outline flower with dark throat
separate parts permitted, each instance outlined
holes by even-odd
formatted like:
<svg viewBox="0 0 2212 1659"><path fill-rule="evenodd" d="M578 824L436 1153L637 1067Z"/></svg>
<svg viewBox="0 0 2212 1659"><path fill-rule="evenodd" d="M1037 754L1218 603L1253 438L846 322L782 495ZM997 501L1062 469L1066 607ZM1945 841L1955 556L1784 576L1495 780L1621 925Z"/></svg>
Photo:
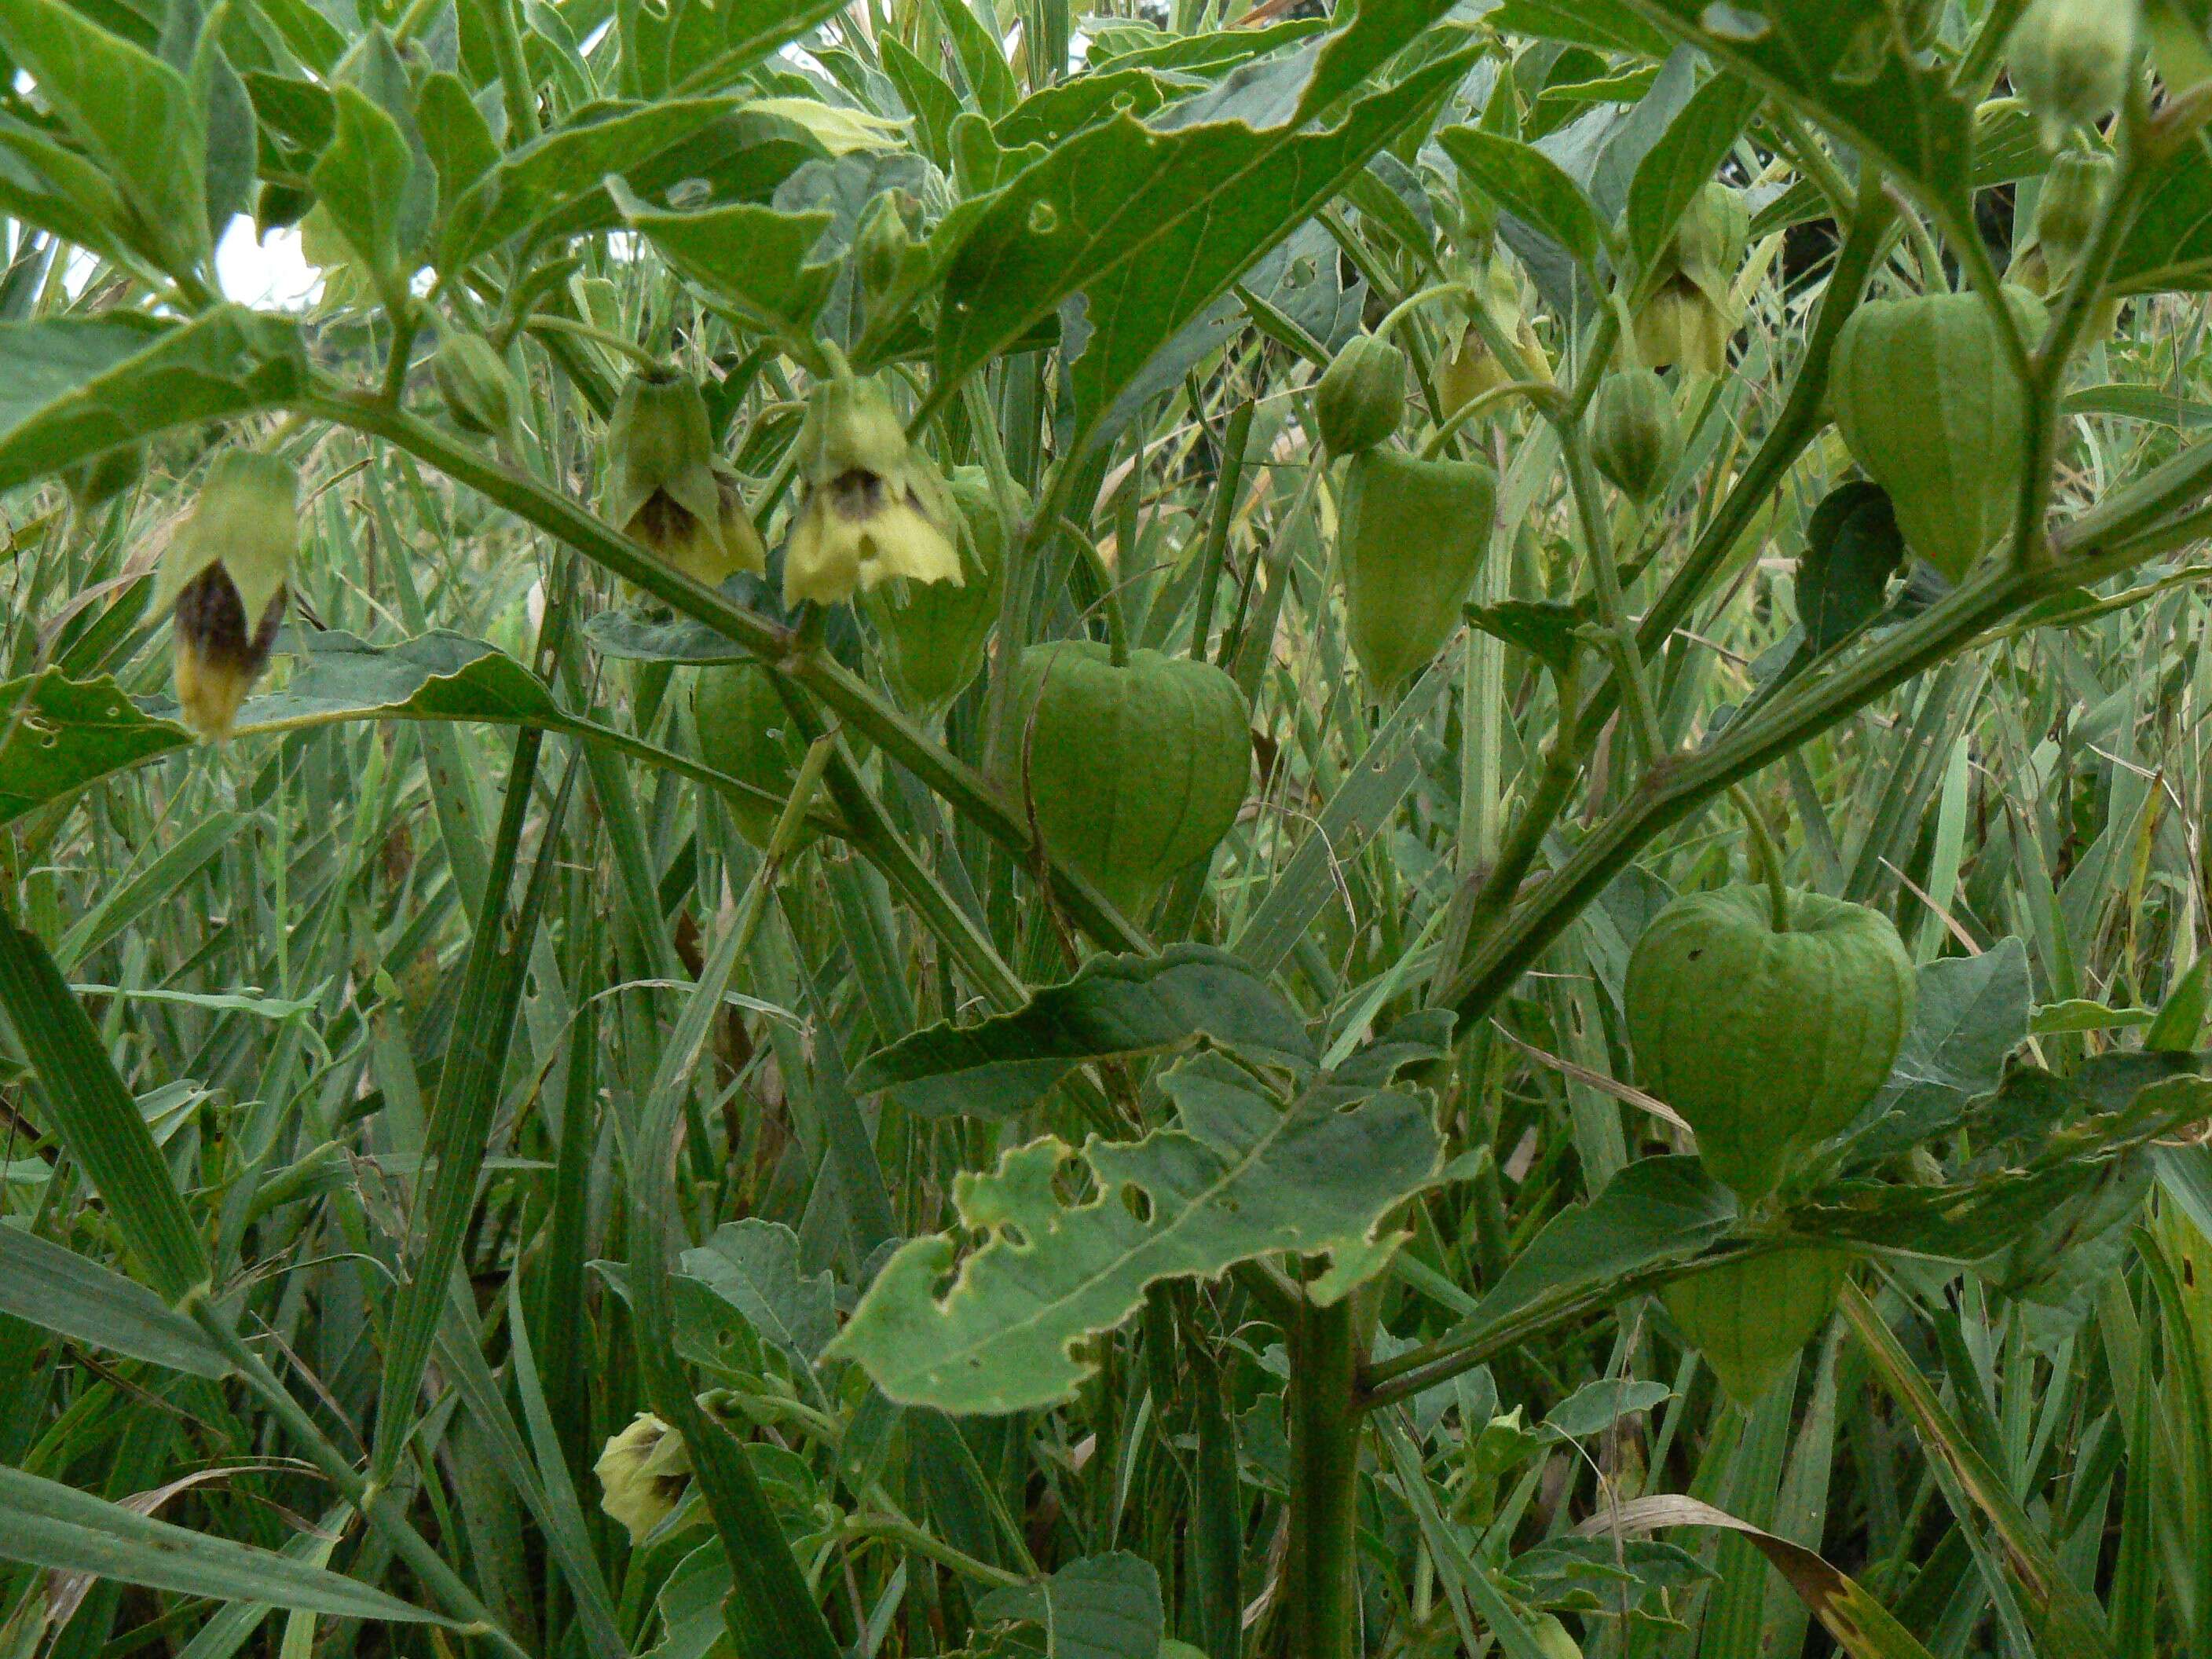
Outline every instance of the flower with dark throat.
<svg viewBox="0 0 2212 1659"><path fill-rule="evenodd" d="M909 443L890 399L878 382L842 374L817 384L810 398L799 441L799 458L805 493L785 553L785 603L838 604L894 578L918 583L963 582L957 542L957 512L944 479L927 456Z"/></svg>
<svg viewBox="0 0 2212 1659"><path fill-rule="evenodd" d="M624 387L611 416L607 438L608 469L603 507L604 515L675 568L710 586L740 571L759 574L765 569L765 549L746 512L735 475L716 463L708 410L696 383L669 368L656 368L634 375Z"/></svg>
<svg viewBox="0 0 2212 1659"><path fill-rule="evenodd" d="M295 477L291 468L271 454L234 451L215 462L190 514L178 526L161 559L155 595L155 611L172 610L173 687L185 721L205 738L218 738L229 732L246 694L266 666L285 611L289 577L299 538Z"/></svg>

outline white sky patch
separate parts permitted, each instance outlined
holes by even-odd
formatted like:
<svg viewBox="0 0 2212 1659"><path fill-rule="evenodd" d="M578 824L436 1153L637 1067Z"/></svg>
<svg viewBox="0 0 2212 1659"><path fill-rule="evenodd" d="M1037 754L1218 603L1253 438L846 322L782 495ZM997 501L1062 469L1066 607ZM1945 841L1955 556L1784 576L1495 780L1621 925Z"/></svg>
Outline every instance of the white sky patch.
<svg viewBox="0 0 2212 1659"><path fill-rule="evenodd" d="M256 242L252 219L241 215L234 219L218 246L216 255L217 271L224 295L231 300L260 309L304 310L313 304L321 287L321 274L303 258L297 227L272 229L264 241Z"/></svg>

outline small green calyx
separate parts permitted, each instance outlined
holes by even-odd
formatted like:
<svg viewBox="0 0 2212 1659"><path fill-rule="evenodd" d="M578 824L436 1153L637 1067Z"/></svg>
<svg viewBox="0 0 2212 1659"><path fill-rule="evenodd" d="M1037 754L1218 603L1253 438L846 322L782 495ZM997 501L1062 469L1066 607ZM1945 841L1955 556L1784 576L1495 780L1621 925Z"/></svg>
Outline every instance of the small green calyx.
<svg viewBox="0 0 2212 1659"><path fill-rule="evenodd" d="M1786 896L1787 928L1777 930L1774 901L1765 885L1741 885L1678 897L1656 916L1632 951L1624 991L1627 1028L1641 1085L1675 1109L1694 1130L1705 1167L1749 1204L1773 1191L1802 1153L1848 1126L1885 1084L1911 1023L1917 987L1912 964L1888 918L1864 907L1801 890Z"/></svg>
<svg viewBox="0 0 2212 1659"><path fill-rule="evenodd" d="M457 332L446 337L431 359L432 379L450 417L461 430L480 435L511 436L514 432L521 398L519 386L506 362L487 340L477 335Z"/></svg>
<svg viewBox="0 0 2212 1659"><path fill-rule="evenodd" d="M1591 459L1601 473L1634 501L1646 502L1660 493L1671 477L1681 455L1682 436L1670 392L1655 370L1638 368L1613 374L1600 383L1588 416Z"/></svg>
<svg viewBox="0 0 2212 1659"><path fill-rule="evenodd" d="M947 705L974 680L982 665L987 641L998 617L1005 585L1005 550L1018 526L1009 526L1002 515L997 491L983 468L956 467L948 487L959 514L961 583L884 583L866 597L866 608L880 642L886 675L903 702L921 709L935 710ZM1010 482L1014 513L1024 519L1030 509L1027 495Z"/></svg>
<svg viewBox="0 0 2212 1659"><path fill-rule="evenodd" d="M173 683L186 722L207 738L227 736L246 692L265 668L283 617L289 578L299 539L295 476L291 467L270 454L234 451L215 462L190 514L179 525L162 556L155 596L155 611L173 611Z"/></svg>
<svg viewBox="0 0 2212 1659"><path fill-rule="evenodd" d="M626 383L611 416L607 436L608 468L603 507L605 516L676 569L711 586L741 571L758 574L765 570L765 550L745 509L735 475L716 463L707 406L696 382L665 368L637 374Z"/></svg>
<svg viewBox="0 0 2212 1659"><path fill-rule="evenodd" d="M878 381L841 374L819 383L811 394L797 447L805 495L785 553L784 601L838 604L895 577L915 583L963 583L964 577L955 537L956 509L944 480L928 458L910 446L889 395Z"/></svg>
<svg viewBox="0 0 2212 1659"><path fill-rule="evenodd" d="M1336 356L1317 383L1315 394L1316 417L1323 444L1333 455L1352 455L1382 444L1396 432L1403 414L1407 392L1407 364L1401 353L1385 340L1363 334L1350 341Z"/></svg>
<svg viewBox="0 0 2212 1659"><path fill-rule="evenodd" d="M2035 0L2015 26L2007 47L2012 84L2036 116L2045 147L2055 148L2073 131L2092 127L2122 101L2135 55L2137 7L2130 0Z"/></svg>
<svg viewBox="0 0 2212 1659"><path fill-rule="evenodd" d="M1773 1386L1788 1364L1822 1328L1832 1310L1849 1266L1849 1256L1835 1249L1815 1246L1791 1246L1701 1269L1664 1286L1661 1298L1668 1314L1706 1360L1729 1398L1747 1407L1755 1403Z"/></svg>
<svg viewBox="0 0 2212 1659"><path fill-rule="evenodd" d="M1491 539L1497 476L1483 463L1419 459L1384 447L1357 455L1350 465L1340 517L1340 559L1352 645L1373 692L1379 696L1429 663L1462 624L1462 610Z"/></svg>

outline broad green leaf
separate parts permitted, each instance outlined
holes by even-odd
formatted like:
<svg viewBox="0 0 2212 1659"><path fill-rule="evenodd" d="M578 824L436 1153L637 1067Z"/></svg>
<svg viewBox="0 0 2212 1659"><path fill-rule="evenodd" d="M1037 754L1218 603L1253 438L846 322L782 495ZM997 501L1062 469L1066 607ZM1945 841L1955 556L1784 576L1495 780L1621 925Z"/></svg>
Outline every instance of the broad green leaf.
<svg viewBox="0 0 2212 1659"><path fill-rule="evenodd" d="M12 116L0 115L0 209L101 256L120 261L129 257L124 231L131 216L112 181L98 164L40 129Z"/></svg>
<svg viewBox="0 0 2212 1659"><path fill-rule="evenodd" d="M1549 1221L1479 1303L1467 1329L1492 1328L1534 1306L1574 1302L1605 1291L1638 1273L1697 1255L1727 1235L1739 1218L1734 1195L1711 1177L1694 1157L1647 1158L1627 1164L1588 1203L1570 1207Z"/></svg>
<svg viewBox="0 0 2212 1659"><path fill-rule="evenodd" d="M1595 210L1578 184L1559 165L1534 148L1474 127L1455 126L1438 135L1439 143L1465 174L1504 209L1564 247L1595 280L1605 236Z"/></svg>
<svg viewBox="0 0 2212 1659"><path fill-rule="evenodd" d="M688 212L656 210L617 183L610 187L617 205L630 226L646 235L677 271L764 331L787 337L805 337L838 275L837 264L811 261L833 216L825 212L784 213L765 207L742 204Z"/></svg>
<svg viewBox="0 0 2212 1659"><path fill-rule="evenodd" d="M1091 1139L1079 1151L1050 1136L1004 1154L994 1170L962 1175L952 1195L963 1227L988 1239L962 1259L954 1235L909 1240L884 1267L824 1357L856 1360L891 1401L959 1413L1002 1413L1049 1406L1069 1398L1097 1367L1072 1352L1088 1337L1118 1327L1141 1306L1146 1285L1170 1278L1215 1276L1238 1261L1274 1252L1332 1255L1333 1267L1307 1291L1321 1301L1340 1296L1383 1266L1395 1241L1375 1234L1398 1204L1435 1178L1441 1149L1423 1098L1383 1092L1346 1104L1318 1090L1284 1109L1219 1056L1201 1056L1171 1076L1179 1124L1125 1144ZM1055 1182L1072 1164L1087 1171L1098 1196L1074 1205L1061 1199ZM937 1286L957 1267L957 1279L940 1298Z"/></svg>
<svg viewBox="0 0 2212 1659"><path fill-rule="evenodd" d="M143 1286L91 1260L8 1223L0 1223L0 1311L109 1352L206 1377L228 1376L229 1361L196 1323L173 1310Z"/></svg>
<svg viewBox="0 0 2212 1659"><path fill-rule="evenodd" d="M1325 202L1378 149L1454 83L1473 60L1472 48L1421 68L1399 85L1359 100L1335 127L1307 132L1304 125L1375 71L1388 57L1446 9L1441 0L1371 0L1321 49L1289 118L1263 128L1231 118L1160 129L1121 114L1084 131L1016 176L968 227L947 264L937 352L941 384L953 385L1080 292L1085 297L1082 351L1072 359L1079 429L1087 429L1157 349L1222 295L1251 263Z"/></svg>
<svg viewBox="0 0 2212 1659"><path fill-rule="evenodd" d="M1588 46L1604 52L1622 52L1654 58L1665 58L1669 48L1666 38L1636 15L1623 0L1505 0L1489 12L1486 21L1501 33L1528 36Z"/></svg>
<svg viewBox="0 0 2212 1659"><path fill-rule="evenodd" d="M2141 204L2118 252L2108 283L2114 291L2125 294L2200 290L2212 285L2212 174L2201 141L2179 145L2171 155L2154 165Z"/></svg>
<svg viewBox="0 0 2212 1659"><path fill-rule="evenodd" d="M1756 90L1735 77L1718 75L1700 88L1668 126L1664 136L1639 161L1630 186L1626 215L1628 240L1640 270L1650 269L1671 237L1681 214L1725 160L1759 100Z"/></svg>
<svg viewBox="0 0 2212 1659"><path fill-rule="evenodd" d="M1011 109L1019 95L1002 46L977 17L969 0L934 0L933 9L952 46L972 103L987 119L995 120Z"/></svg>
<svg viewBox="0 0 2212 1659"><path fill-rule="evenodd" d="M500 162L501 150L489 123L459 77L441 70L426 77L417 98L416 115L425 148L437 177L440 200L459 200Z"/></svg>
<svg viewBox="0 0 2212 1659"><path fill-rule="evenodd" d="M1068 981L1039 990L1024 1008L965 1028L945 1022L916 1033L868 1057L850 1080L857 1094L891 1089L902 1106L927 1116L1010 1117L1031 1105L1074 1066L1088 1060L1181 1051L1204 1037L1262 1063L1306 1070L1315 1063L1315 1050L1297 1015L1252 967L1212 946L1187 943L1155 956L1094 957Z"/></svg>
<svg viewBox="0 0 2212 1659"><path fill-rule="evenodd" d="M281 404L298 392L306 372L298 331L288 322L223 305L181 327L131 314L0 325L0 489L11 488L73 463L175 426L227 417Z"/></svg>
<svg viewBox="0 0 2212 1659"><path fill-rule="evenodd" d="M204 175L206 136L186 78L153 54L101 28L59 0L0 0L0 42L90 155L106 167L133 216L132 240L172 271L185 271L204 263L210 253Z"/></svg>
<svg viewBox="0 0 2212 1659"><path fill-rule="evenodd" d="M0 1558L46 1569L83 1573L186 1595L265 1603L343 1618L393 1623L453 1625L453 1621L411 1606L360 1582L287 1556L179 1527L23 1471L0 1466Z"/></svg>
<svg viewBox="0 0 2212 1659"><path fill-rule="evenodd" d="M1014 1620L1042 1625L1046 1632L1046 1659L1161 1659L1164 1622L1158 1576L1152 1564L1134 1553L1118 1553L1073 1560L1036 1583L992 1591L977 1604L976 1619L985 1624Z"/></svg>
<svg viewBox="0 0 2212 1659"><path fill-rule="evenodd" d="M364 94L349 85L336 91L334 137L311 171L309 182L353 252L366 264L386 295L396 297L411 270L404 264L400 216L413 161L404 134L392 118Z"/></svg>
<svg viewBox="0 0 2212 1659"><path fill-rule="evenodd" d="M1055 82L1032 93L993 125L993 134L1000 145L1014 149L1033 143L1054 146L1096 122L1121 112L1142 120L1180 94L1183 89L1148 69L1121 68L1110 70L1092 70L1073 79Z"/></svg>
<svg viewBox="0 0 2212 1659"><path fill-rule="evenodd" d="M125 1086L87 1015L37 937L0 917L0 1005L32 1066L49 1125L86 1174L155 1290L170 1304L210 1282L211 1270L205 1247L140 1109Z"/></svg>
<svg viewBox="0 0 2212 1659"><path fill-rule="evenodd" d="M2154 1010L2112 1006L2090 999L2071 999L2060 1002L2039 1006L2033 1010L2030 1024L2031 1033L2037 1036L2060 1035L2137 1027L2149 1024L2155 1017Z"/></svg>
<svg viewBox="0 0 2212 1659"><path fill-rule="evenodd" d="M2031 985L2025 945L2010 937L1976 957L1940 958L1919 969L1913 1020L1886 1085L1861 1120L1865 1127L1850 1150L1855 1160L1874 1159L1917 1143L1964 1113L1970 1099L1997 1088L2005 1060L2028 1036Z"/></svg>
<svg viewBox="0 0 2212 1659"><path fill-rule="evenodd" d="M599 191L605 177L626 175L633 167L679 143L734 108L730 99L674 100L643 107L614 105L591 106L566 124L510 153L452 205L439 234L437 264L441 270L456 271L482 253L527 230L579 198Z"/></svg>
<svg viewBox="0 0 2212 1659"><path fill-rule="evenodd" d="M1808 547L1800 564L1796 596L1804 649L1808 659L1829 650L1870 623L1881 610L1890 579L1902 565L1905 550L1887 495L1876 485L1858 480L1838 487L1816 507L1808 529Z"/></svg>
<svg viewBox="0 0 2212 1659"><path fill-rule="evenodd" d="M879 41L884 67L913 120L915 145L941 172L951 173L950 130L963 108L958 94L945 78L895 37L887 34ZM1011 143L1019 141L1006 138L1000 142ZM1095 77L1078 77L1080 82Z"/></svg>
<svg viewBox="0 0 2212 1659"><path fill-rule="evenodd" d="M801 1271L799 1238L786 1226L756 1218L723 1224L703 1245L684 1251L678 1261L683 1272L739 1311L757 1334L805 1366L811 1365L836 1333L834 1285L827 1272L808 1276Z"/></svg>
<svg viewBox="0 0 2212 1659"><path fill-rule="evenodd" d="M1915 186L1917 193L1957 224L1965 223L1973 152L1972 112L1966 100L1952 91L1940 64L1902 40L1900 12L1887 0L1825 0L1815 5L1795 0L1737 0L1737 3L1711 4L1705 0L1623 0L1627 8L1668 35L1701 49L1716 62L1782 98Z"/></svg>
<svg viewBox="0 0 2212 1659"><path fill-rule="evenodd" d="M109 678L80 684L52 668L0 687L0 822L5 822L68 793L101 775L135 765L192 743L192 734L178 722L145 715Z"/></svg>

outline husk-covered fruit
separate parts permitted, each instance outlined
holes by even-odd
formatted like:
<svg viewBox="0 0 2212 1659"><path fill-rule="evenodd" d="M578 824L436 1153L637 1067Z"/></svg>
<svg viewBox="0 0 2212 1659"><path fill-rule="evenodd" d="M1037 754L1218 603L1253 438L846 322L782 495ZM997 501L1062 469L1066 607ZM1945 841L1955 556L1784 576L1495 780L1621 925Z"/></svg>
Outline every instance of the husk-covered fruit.
<svg viewBox="0 0 2212 1659"><path fill-rule="evenodd" d="M1127 915L1140 915L1169 880L1212 850L1234 823L1249 788L1251 752L1248 709L1233 679L1212 665L1143 648L1131 652L1126 665L1115 665L1105 644L1062 640L1024 650L1016 673L1013 730L994 765L1010 796L1031 805L1048 852L1071 864Z"/></svg>
<svg viewBox="0 0 2212 1659"><path fill-rule="evenodd" d="M677 569L711 586L741 571L759 574L765 568L765 549L746 512L734 475L717 464L706 404L696 382L672 369L661 368L636 374L626 383L611 415L606 441L608 465L603 504L604 515Z"/></svg>
<svg viewBox="0 0 2212 1659"><path fill-rule="evenodd" d="M998 498L987 471L978 467L956 467L948 483L959 514L962 583L885 584L866 596L866 607L881 643L886 674L903 701L915 707L932 710L948 703L969 684L981 667L988 638L999 614L1005 584L1004 556L1010 529L1001 517ZM1018 485L1011 485L1016 514L1026 515L1030 504Z"/></svg>
<svg viewBox="0 0 2212 1659"><path fill-rule="evenodd" d="M1855 459L1892 497L1900 532L1912 552L1956 583L2010 527L2027 444L2025 398L1989 311L1978 295L1959 293L1868 302L1854 313L1837 338L1830 386L1838 425ZM2045 318L2041 302L2021 289L2007 288L2007 300L2027 338L2039 335Z"/></svg>
<svg viewBox="0 0 2212 1659"><path fill-rule="evenodd" d="M697 667L692 690L692 711L701 759L714 769L781 799L788 799L807 748L767 670L753 663ZM740 834L756 848L766 850L781 810L756 799L732 795L723 799Z"/></svg>
<svg viewBox="0 0 2212 1659"><path fill-rule="evenodd" d="M1650 924L1632 951L1625 988L1626 1024L1641 1085L1674 1108L1695 1131L1705 1167L1748 1202L1771 1193L1799 1152L1845 1127L1882 1087L1911 1021L1916 985L1912 965L1890 921L1869 908L1807 891L1788 896L1788 931L1776 931L1768 889L1743 885L1683 896L1668 905Z"/></svg>
<svg viewBox="0 0 2212 1659"><path fill-rule="evenodd" d="M161 557L154 610L173 609L173 678L184 719L204 737L219 738L228 733L246 693L265 667L284 614L289 575L300 537L294 469L271 454L233 451L215 461L191 513L178 526Z"/></svg>
<svg viewBox="0 0 2212 1659"><path fill-rule="evenodd" d="M1766 1393L1794 1356L1822 1329L1834 1305L1850 1261L1843 1252L1820 1246L1793 1246L1701 1270L1670 1282L1662 1291L1662 1304L1682 1332L1700 1352L1730 1398L1748 1407Z"/></svg>
<svg viewBox="0 0 2212 1659"><path fill-rule="evenodd" d="M1601 473L1634 501L1648 501L1667 484L1680 459L1683 440L1670 392L1656 371L1640 368L1612 374L1599 385L1588 416L1591 459Z"/></svg>
<svg viewBox="0 0 2212 1659"><path fill-rule="evenodd" d="M2071 150L2057 156L2047 173L2039 198L2033 226L2035 243L2042 250L2050 273L2061 283L2070 279L2100 222L2114 179L2117 162L2110 154L2094 150Z"/></svg>
<svg viewBox="0 0 2212 1659"><path fill-rule="evenodd" d="M917 583L961 583L964 578L954 536L955 509L945 481L927 457L910 445L889 395L877 380L843 374L824 380L811 393L796 447L805 495L785 552L784 596L786 605L842 603L894 577Z"/></svg>
<svg viewBox="0 0 2212 1659"><path fill-rule="evenodd" d="M2056 146L2071 129L2093 126L2123 99L2135 52L2137 5L2131 0L2034 0L2013 29L2006 51L2013 86L2037 117L2045 144Z"/></svg>
<svg viewBox="0 0 2212 1659"><path fill-rule="evenodd" d="M1355 337L1338 353L1317 383L1315 394L1316 416L1322 441L1330 454L1352 455L1381 444L1395 434L1403 413L1407 392L1407 364L1401 353L1388 342L1370 334Z"/></svg>
<svg viewBox="0 0 2212 1659"><path fill-rule="evenodd" d="M1462 609L1490 542L1497 476L1483 463L1423 459L1382 447L1355 457L1349 467L1340 509L1340 553L1351 643L1374 690L1386 691L1427 665L1462 623Z"/></svg>

